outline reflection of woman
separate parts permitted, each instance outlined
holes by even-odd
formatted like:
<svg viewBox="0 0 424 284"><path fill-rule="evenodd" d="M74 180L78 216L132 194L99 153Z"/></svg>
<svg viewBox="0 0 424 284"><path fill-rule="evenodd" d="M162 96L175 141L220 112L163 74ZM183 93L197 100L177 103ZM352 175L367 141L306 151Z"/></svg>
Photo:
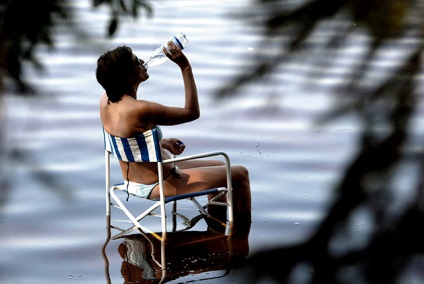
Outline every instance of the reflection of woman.
<svg viewBox="0 0 424 284"><path fill-rule="evenodd" d="M230 231L228 235L218 233L212 230L202 231L190 231L172 232L168 233L165 248L166 271L162 271L160 266L161 260L161 242L151 234L135 235L127 236L118 248L119 253L123 260L121 268L121 273L125 283L157 283L161 280L168 281L186 276L215 271L216 273L209 273L205 275L199 275L191 277L198 278L206 277L208 278L221 277L225 275L225 271L244 266L245 260L249 252L248 237L250 230L250 224L245 224L244 226Z"/></svg>
<svg viewBox="0 0 424 284"><path fill-rule="evenodd" d="M155 275L155 271L160 270L160 267L149 262L147 257L149 253L147 244L139 239L135 238L127 238L118 248L119 253L124 260L121 270L124 278L130 280L124 282L127 283L132 279L137 278L141 278L145 280L154 280L161 276Z"/></svg>
<svg viewBox="0 0 424 284"><path fill-rule="evenodd" d="M197 91L195 81L190 63L182 51L169 41L168 45L170 52L164 51L168 58L180 67L183 79L185 91L185 107L172 107L153 102L137 99L137 92L140 84L149 78L147 71L142 65L144 61L137 58L129 47L121 46L107 52L100 56L97 63L96 77L98 81L106 91L100 101L100 115L105 131L115 136L128 138L137 136L146 131L155 128L161 133L159 125L178 125L197 119L200 114ZM226 186L225 168L221 161L205 160L199 160L178 163L178 167L168 164L164 165L164 172L165 178L164 187L166 196L199 191L215 187ZM125 180L128 184L128 191L132 194L144 198L158 198L159 194L157 169L155 164L149 163L128 163L120 161L120 166ZM233 191L235 215L250 215L251 205L249 174L244 166L232 166ZM168 139L162 138L160 143L165 160L169 155L165 150L177 155L182 153L186 147L175 138Z"/></svg>

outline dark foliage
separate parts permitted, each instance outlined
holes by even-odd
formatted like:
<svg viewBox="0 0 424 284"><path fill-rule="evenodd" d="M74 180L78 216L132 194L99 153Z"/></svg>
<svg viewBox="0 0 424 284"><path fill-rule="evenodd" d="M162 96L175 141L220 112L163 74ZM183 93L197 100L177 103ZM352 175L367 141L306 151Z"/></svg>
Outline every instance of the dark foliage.
<svg viewBox="0 0 424 284"><path fill-rule="evenodd" d="M139 17L140 10L144 10L149 18L153 15L153 10L148 2L144 0L134 0L130 1L120 0L93 0L93 7L97 7L101 5L109 5L111 13L108 28L108 36L113 37L119 26L119 22L121 17L131 16L131 17L135 18Z"/></svg>
<svg viewBox="0 0 424 284"><path fill-rule="evenodd" d="M3 1L0 4L0 40L1 44L0 53L0 91L2 91L4 86L4 80L7 78L12 78L19 93L27 93L32 92L30 88L24 81L22 77L22 63L25 61L31 61L36 67L40 67L41 65L34 56L34 50L39 45L44 44L50 47L55 46L52 37L52 30L57 23L57 19L67 19L69 15L66 9L66 0L43 1L21 0L16 0L12 1Z"/></svg>
<svg viewBox="0 0 424 284"><path fill-rule="evenodd" d="M370 45L362 60L358 61L347 82L333 89L338 103L331 112L320 119L322 124L344 115L355 115L362 123L362 132L359 137L357 153L352 159L335 191L333 202L318 228L308 241L297 245L260 252L250 257L248 271L253 274L252 283L271 277L278 283L295 283L299 276L295 271L302 267L308 267L309 275L307 283L400 283L410 270L409 266L421 260L423 253L422 234L417 232L424 222L423 175L411 175L408 180L416 202L404 206L394 213L392 208L396 202L393 192L398 191L394 176L408 165L419 173L423 172L422 152L411 152L411 148L421 149L422 141L416 141L411 129L411 121L417 114L417 106L420 100L417 81L421 72L423 44L422 37L423 22L419 12L422 8L420 1L374 0L370 1L354 0L320 0L300 1L294 5L292 1L257 1L247 15L249 21L265 27L263 38L257 49L261 50L275 42L280 42L280 53L272 56L257 55L253 60L253 71L241 74L218 91L218 97L223 98L235 94L240 86L264 79L279 66L290 60L303 65L301 53L316 54L305 64L314 64L322 68L324 79L326 69L331 67L349 37L359 34L368 34ZM378 54L390 44L401 42L411 36L417 40L411 49L405 50L406 58L404 63L390 73L384 81L376 81L374 85L366 84L367 75L372 74L371 67L378 59ZM343 238L348 238L352 228L351 218L357 211L366 211L374 228L367 237L367 243L359 248L348 244L343 244ZM318 52L307 42L317 36L313 34L323 22L338 21L339 25L335 32L319 36L325 43L325 52ZM343 254L333 248L338 245L342 247Z"/></svg>
<svg viewBox="0 0 424 284"><path fill-rule="evenodd" d="M42 70L42 65L35 55L35 50L38 46L45 45L53 50L55 44L54 39L55 28L64 22L68 25L72 26L72 12L69 6L68 0L43 0L39 1L29 0L0 1L0 40L1 44L0 49L0 94L4 91L6 79L12 79L12 84L7 87L14 88L16 94L34 94L35 92L28 83L26 83L23 74L22 66L24 62L28 62L40 70ZM151 7L146 0L133 0L129 1L121 0L93 0L93 6L108 5L111 12L107 33L108 37L112 37L118 29L120 20L125 17L138 17L141 10L145 11L147 16L151 16L153 12ZM76 34L78 29L74 29Z"/></svg>

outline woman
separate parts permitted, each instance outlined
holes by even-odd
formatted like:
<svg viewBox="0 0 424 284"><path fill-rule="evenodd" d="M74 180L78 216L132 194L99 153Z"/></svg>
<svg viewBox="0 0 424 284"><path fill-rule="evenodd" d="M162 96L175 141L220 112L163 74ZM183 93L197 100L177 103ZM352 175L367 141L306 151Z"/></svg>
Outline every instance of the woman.
<svg viewBox="0 0 424 284"><path fill-rule="evenodd" d="M180 67L183 78L185 93L185 107L172 107L153 102L137 99L138 86L149 78L147 71L143 66L144 61L133 54L131 48L123 45L101 55L97 62L96 79L105 90L100 101L100 115L103 126L106 131L114 136L127 138L136 136L155 127L162 125L176 125L192 121L200 117L200 113L197 90L191 66L188 60L181 50L172 41L168 42L169 52L164 48L163 49L167 57ZM207 160L196 160L177 163L177 169L170 164L164 164L164 190L166 196L194 192L216 187L226 186L226 176L225 167L221 161ZM159 198L159 191L157 167L155 163L130 163L119 161L124 179L128 182L128 191L132 194L144 198ZM246 168L241 166L232 166L233 198L235 216L250 217L251 203L249 175ZM170 157L169 153L177 155L181 154L186 147L177 138L163 139L160 142L162 153L164 159Z"/></svg>

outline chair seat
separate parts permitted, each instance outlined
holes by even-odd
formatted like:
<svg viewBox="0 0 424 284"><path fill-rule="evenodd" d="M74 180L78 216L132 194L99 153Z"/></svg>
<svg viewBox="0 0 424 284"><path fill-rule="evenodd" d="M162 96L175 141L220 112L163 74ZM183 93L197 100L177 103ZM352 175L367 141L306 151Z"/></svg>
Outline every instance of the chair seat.
<svg viewBox="0 0 424 284"><path fill-rule="evenodd" d="M225 192L229 191L224 187L221 187L219 188L213 188L206 190L185 194L176 195L167 197L164 199L166 203L170 203L169 202L192 198L195 197L202 196L210 194L216 194L220 192ZM123 191L127 191L125 186L124 183L119 183L114 185L117 189ZM160 200L160 198L155 198L153 199L147 199L145 200L155 201L155 202Z"/></svg>

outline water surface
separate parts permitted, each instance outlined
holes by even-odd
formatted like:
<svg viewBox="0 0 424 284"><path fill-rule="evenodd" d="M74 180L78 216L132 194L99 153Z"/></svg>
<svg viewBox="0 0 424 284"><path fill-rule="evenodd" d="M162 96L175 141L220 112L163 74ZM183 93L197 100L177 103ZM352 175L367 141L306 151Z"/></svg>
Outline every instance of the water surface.
<svg viewBox="0 0 424 284"><path fill-rule="evenodd" d="M117 37L110 41L104 38L108 10L91 10L88 1L74 1L78 22L89 33L90 41L78 41L63 27L57 36L58 48L54 54L40 49L39 54L47 68L45 74L29 69L27 74L40 90L40 96L33 98L17 98L11 95L7 97L4 104L7 147L11 154L6 166L8 183L3 189L3 201L0 222L0 279L2 283L64 283L68 281L78 283L106 283L104 262L101 253L101 248L106 237L104 187L104 163L102 135L98 112L98 103L102 90L95 80L94 72L97 57L106 50L121 44L130 45L140 58L147 58L150 52L170 36L181 31L185 32L191 41L185 52L191 61L197 82L202 114L199 120L185 125L163 128L166 137L179 137L187 145L186 154L222 149L231 156L232 164L244 164L250 170L253 206L253 221L248 241L251 254L261 249L302 242L313 232L325 212L332 190L355 148L358 126L354 120L344 119L322 127L314 126L315 118L330 108L331 96L323 92L310 92L302 88L302 76L307 72L293 65L290 71L282 70L274 79L248 86L227 100L217 101L213 96L216 89L237 71L249 67L248 57L259 37L259 29L227 15L244 7L248 1L154 1L154 17L128 21L121 26ZM181 77L178 69L169 62L149 70L150 79L140 87L139 97L171 105L183 105L183 93ZM107 248L111 283L123 283L121 271L122 259L118 252L120 241L112 241ZM220 279L218 283L237 283L238 276L236 271ZM113 178L120 181L119 172Z"/></svg>

